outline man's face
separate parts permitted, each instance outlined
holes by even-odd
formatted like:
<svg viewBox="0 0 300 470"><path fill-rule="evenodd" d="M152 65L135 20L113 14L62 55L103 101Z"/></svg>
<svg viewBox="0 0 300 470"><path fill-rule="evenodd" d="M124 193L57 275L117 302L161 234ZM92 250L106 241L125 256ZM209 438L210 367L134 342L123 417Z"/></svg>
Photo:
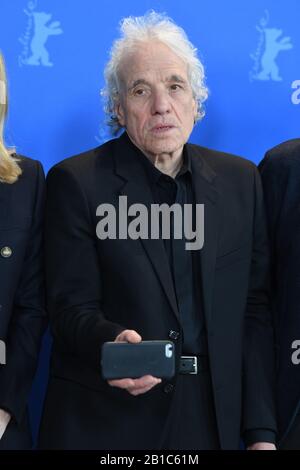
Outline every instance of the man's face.
<svg viewBox="0 0 300 470"><path fill-rule="evenodd" d="M130 138L136 146L146 154L155 156L165 153L181 152L191 133L196 115L197 107L187 75L187 65L168 47L162 43L155 41L147 43L142 43L132 52L126 55L120 65L119 73L120 83L120 101L116 109L117 114L120 124L125 127Z"/></svg>

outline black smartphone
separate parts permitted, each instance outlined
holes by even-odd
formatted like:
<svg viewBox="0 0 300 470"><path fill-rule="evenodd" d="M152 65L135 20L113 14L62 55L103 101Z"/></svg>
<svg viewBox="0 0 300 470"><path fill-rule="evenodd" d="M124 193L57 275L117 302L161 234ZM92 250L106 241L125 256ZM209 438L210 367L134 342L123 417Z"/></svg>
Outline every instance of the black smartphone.
<svg viewBox="0 0 300 470"><path fill-rule="evenodd" d="M102 358L101 362L103 378L107 380L113 379L130 378L138 378L147 375L151 375L158 378L165 378L169 379L173 377L175 373L175 352L173 342L169 341L144 341L135 344L124 342L106 342L102 347Z"/></svg>

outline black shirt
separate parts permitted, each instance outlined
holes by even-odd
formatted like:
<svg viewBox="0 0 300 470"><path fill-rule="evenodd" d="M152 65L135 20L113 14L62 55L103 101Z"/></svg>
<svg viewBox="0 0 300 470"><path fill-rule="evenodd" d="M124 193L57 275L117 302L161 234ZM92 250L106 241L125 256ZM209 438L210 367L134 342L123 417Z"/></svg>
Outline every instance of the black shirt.
<svg viewBox="0 0 300 470"><path fill-rule="evenodd" d="M184 231L182 226L182 238L178 239L174 238L174 217L171 217L171 237L163 239L164 244L168 259L173 280L181 323L183 331L183 354L190 355L198 355L207 354L207 345L204 316L202 306L200 260L200 255L199 250L186 250L185 245L187 240L184 237ZM155 167L152 163L142 152L137 149L138 157L142 160L149 182L153 195L154 203L159 204L167 203L170 206L175 203L181 205L183 215L184 204L192 204L195 209L195 200L192 179L192 169L190 156L184 147L182 167L174 179L165 174ZM193 213L193 230L195 227L195 213Z"/></svg>

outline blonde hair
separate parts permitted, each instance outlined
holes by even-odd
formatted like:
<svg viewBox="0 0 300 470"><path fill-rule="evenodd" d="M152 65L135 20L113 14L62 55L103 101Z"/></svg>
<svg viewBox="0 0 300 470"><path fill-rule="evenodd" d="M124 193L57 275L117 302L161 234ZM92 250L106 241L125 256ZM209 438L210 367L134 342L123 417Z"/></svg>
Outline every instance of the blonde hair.
<svg viewBox="0 0 300 470"><path fill-rule="evenodd" d="M7 83L4 62L2 55L0 51L0 183L7 183L11 184L17 181L22 172L22 171L17 162L17 160L12 155L14 152L10 150L5 146L3 134L5 118L7 114L8 105L7 104Z"/></svg>

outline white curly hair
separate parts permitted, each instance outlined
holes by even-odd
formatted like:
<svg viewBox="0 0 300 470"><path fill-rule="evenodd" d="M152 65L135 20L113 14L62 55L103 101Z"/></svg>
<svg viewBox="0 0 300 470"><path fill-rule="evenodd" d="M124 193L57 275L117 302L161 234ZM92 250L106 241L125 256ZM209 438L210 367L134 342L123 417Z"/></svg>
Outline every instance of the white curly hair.
<svg viewBox="0 0 300 470"><path fill-rule="evenodd" d="M198 121L204 117L205 113L203 105L208 96L208 90L205 84L205 75L203 65L197 56L197 50L189 40L184 30L175 24L172 19L163 14L151 11L140 17L128 17L123 19L120 24L121 37L115 40L110 51L110 59L105 68L104 75L106 84L101 93L105 101L104 109L107 123L111 128L112 134L116 135L122 128L115 113L116 105L119 101L119 82L118 78L119 66L122 59L137 43L146 42L153 40L157 40L165 44L183 60L187 64L188 72L188 77L197 105L197 115L195 121Z"/></svg>

